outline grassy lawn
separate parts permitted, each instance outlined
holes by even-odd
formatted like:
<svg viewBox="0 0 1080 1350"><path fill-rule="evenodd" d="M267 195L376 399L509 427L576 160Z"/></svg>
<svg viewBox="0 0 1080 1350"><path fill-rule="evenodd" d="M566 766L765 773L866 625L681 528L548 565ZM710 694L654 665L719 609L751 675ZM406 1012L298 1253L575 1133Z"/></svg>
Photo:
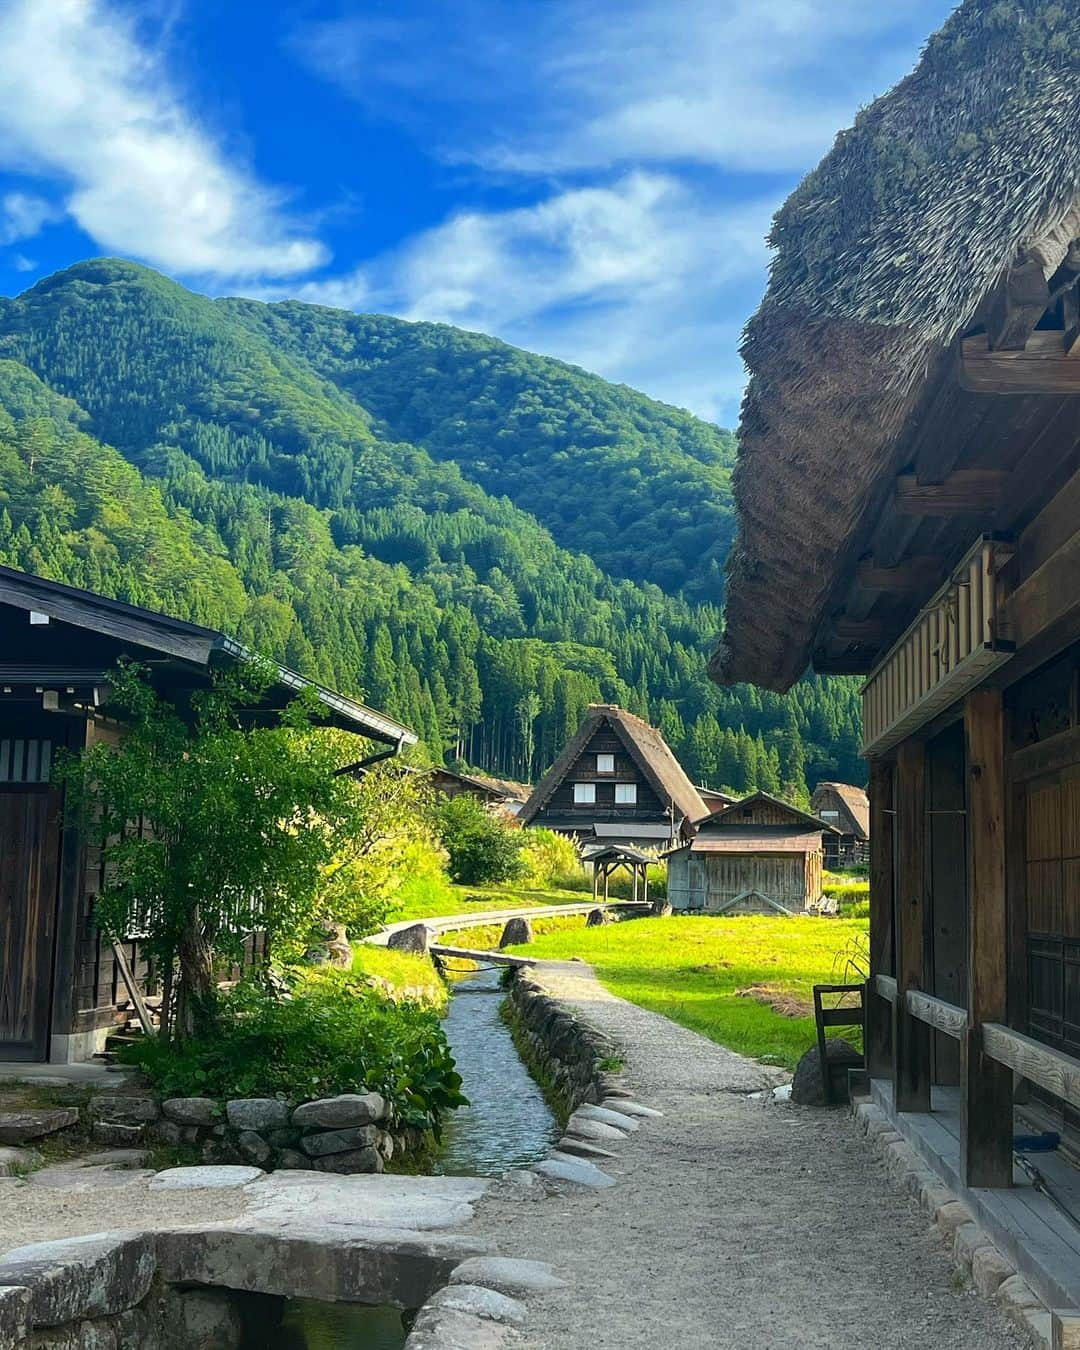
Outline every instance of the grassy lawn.
<svg viewBox="0 0 1080 1350"><path fill-rule="evenodd" d="M843 973L847 950L868 931L866 920L763 917L678 917L634 920L592 929L561 927L516 952L555 959L583 958L594 966L601 981L615 994L663 1015L737 1051L769 1063L793 1068L815 1037L812 1009L812 985L858 978Z"/></svg>
<svg viewBox="0 0 1080 1350"><path fill-rule="evenodd" d="M449 946L456 946L478 950L493 950L498 947L504 924L499 923L449 931L439 937L439 942ZM552 934L584 929L587 915L583 914L562 916L553 916L532 920L534 938L545 937ZM512 949L528 953L534 951L532 947Z"/></svg>
<svg viewBox="0 0 1080 1350"><path fill-rule="evenodd" d="M446 988L429 957L360 943L353 947L353 972L386 982L397 990L407 989L422 989L424 1000L439 1008L444 1006L448 997Z"/></svg>

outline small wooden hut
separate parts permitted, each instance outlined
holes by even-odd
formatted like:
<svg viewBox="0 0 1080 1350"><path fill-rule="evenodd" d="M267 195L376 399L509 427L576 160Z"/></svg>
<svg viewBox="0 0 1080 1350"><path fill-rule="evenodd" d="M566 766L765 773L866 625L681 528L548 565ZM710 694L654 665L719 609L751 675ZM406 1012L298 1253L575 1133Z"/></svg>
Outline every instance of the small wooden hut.
<svg viewBox="0 0 1080 1350"><path fill-rule="evenodd" d="M122 740L123 729L109 713L109 674L122 656L144 663L156 690L166 698L185 701L192 692L208 686L213 669L253 659L243 646L219 632L0 566L0 1061L71 1062L97 1052L130 994L127 976L142 984L147 970L134 937L117 948L106 942L94 924L94 904L100 881L100 843L81 821L64 818L64 793L50 782L50 769L60 749L76 753L97 742ZM413 733L386 716L278 666L276 682L246 716L272 720L300 689L314 688L331 724L396 750L417 740ZM258 954L259 934L248 937L249 958Z"/></svg>
<svg viewBox="0 0 1080 1350"><path fill-rule="evenodd" d="M758 792L700 820L692 840L666 854L668 868L667 897L675 912L781 914L802 912L819 904L822 895L823 835L832 829L817 818L763 792Z"/></svg>
<svg viewBox="0 0 1080 1350"><path fill-rule="evenodd" d="M866 863L869 859L869 835L870 821L869 800L865 790L855 785L835 782L819 782L811 797L811 811L833 828L823 836L825 867L833 869Z"/></svg>
<svg viewBox="0 0 1080 1350"><path fill-rule="evenodd" d="M927 46L918 70L865 111L777 215L769 294L748 327L743 353L752 376L743 411L735 486L740 530L729 568L725 637L711 664L715 679L786 690L807 670L863 676L864 751L870 761L871 867L867 1058L875 1099L925 1160L959 1190L981 1225L1045 1300L1080 1306L1080 1238L1056 1205L1014 1167L1015 1135L1053 1130L1076 1155L1080 1130L1080 7L1043 0L966 0ZM1080 1177L1062 1151L1039 1155L1038 1168L1064 1205L1080 1209Z"/></svg>

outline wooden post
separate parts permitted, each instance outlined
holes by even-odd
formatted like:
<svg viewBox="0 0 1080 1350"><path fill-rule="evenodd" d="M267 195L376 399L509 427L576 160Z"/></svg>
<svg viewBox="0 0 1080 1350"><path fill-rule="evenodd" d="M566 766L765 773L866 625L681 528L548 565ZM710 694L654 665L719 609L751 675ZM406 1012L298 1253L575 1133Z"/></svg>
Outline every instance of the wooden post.
<svg viewBox="0 0 1080 1350"><path fill-rule="evenodd" d="M961 1134L961 1174L966 1185L974 1187L1007 1187L1012 1184L1013 1122L1012 1070L987 1057L982 1051L982 1024L1005 1022L1008 1012L1008 926L1005 835L1007 808L1005 792L1002 692L987 689L970 693L965 702L968 780L968 994L969 1028L963 1047Z"/></svg>
<svg viewBox="0 0 1080 1350"><path fill-rule="evenodd" d="M643 902L648 904L648 864L643 865Z"/></svg>
<svg viewBox="0 0 1080 1350"><path fill-rule="evenodd" d="M635 863L632 868L633 877L632 888L632 900L636 903L638 899L639 871L639 866Z"/></svg>
<svg viewBox="0 0 1080 1350"><path fill-rule="evenodd" d="M605 906L608 902L609 898L609 865L605 863L603 869L603 875L604 879L603 888L603 896Z"/></svg>
<svg viewBox="0 0 1080 1350"><path fill-rule="evenodd" d="M875 977L879 974L893 975L894 971L893 933L894 889L894 865L893 766L877 758L870 764L870 873L869 960L870 980L864 996L866 1009L866 1050L867 1070L871 1078L892 1076L893 1070L891 1034L891 1007L876 992Z"/></svg>
<svg viewBox="0 0 1080 1350"><path fill-rule="evenodd" d="M899 1111L928 1112L930 1108L931 1028L908 1013L905 996L908 989L922 990L925 978L926 886L926 769L924 744L910 739L898 747L895 786L896 872L895 914L898 994L893 1009L894 1077L895 1108Z"/></svg>
<svg viewBox="0 0 1080 1350"><path fill-rule="evenodd" d="M593 866L592 896L594 904L596 903L598 896L599 870L598 864L594 861Z"/></svg>

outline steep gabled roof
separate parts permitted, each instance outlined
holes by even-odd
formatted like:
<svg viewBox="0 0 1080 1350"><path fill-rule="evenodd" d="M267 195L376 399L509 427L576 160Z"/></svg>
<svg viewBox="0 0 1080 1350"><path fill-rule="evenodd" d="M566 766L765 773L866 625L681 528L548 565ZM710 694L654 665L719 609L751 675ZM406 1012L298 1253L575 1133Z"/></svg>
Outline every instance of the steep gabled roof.
<svg viewBox="0 0 1080 1350"><path fill-rule="evenodd" d="M835 828L816 816L764 791L757 791L718 812L713 813L699 823L699 833L740 828L745 826L743 811L758 804L766 804L778 809L793 824L799 824L817 831L839 833ZM750 825L750 829L759 830L766 827Z"/></svg>
<svg viewBox="0 0 1080 1350"><path fill-rule="evenodd" d="M630 756L663 802L672 801L679 814L694 821L708 814L707 807L658 730L640 718L615 705L595 704L589 706L586 717L534 790L518 818L527 825L542 808L570 772L597 729L605 722L614 730Z"/></svg>
<svg viewBox="0 0 1080 1350"><path fill-rule="evenodd" d="M868 795L862 788L849 784L834 782L820 782L815 789L812 800L812 808L819 813L825 809L833 809L834 802L841 813L841 820L847 823L840 833L851 834L862 840L869 840L870 820Z"/></svg>
<svg viewBox="0 0 1080 1350"><path fill-rule="evenodd" d="M247 663L258 659L253 652L227 635L209 628L0 565L0 604L106 637L143 659L169 657L185 669L207 675L216 666ZM283 706L295 693L312 689L334 725L384 744L399 747L416 743L416 734L394 720L271 661L275 684L266 696L267 705ZM15 667L0 666L6 682L13 682L19 674ZM95 672L102 679L108 672Z"/></svg>
<svg viewBox="0 0 1080 1350"><path fill-rule="evenodd" d="M949 368L956 340L980 327L977 317L1015 265L1037 263L1048 281L1063 264L1080 232L1080 6L1073 0L965 0L928 44L917 70L865 110L779 210L769 239L774 249L767 296L747 326L741 351L751 376L742 410L734 487L739 533L727 564L726 631L709 667L714 679L727 684L748 681L783 692L802 675L836 603L833 587L871 535L875 514L889 501L890 483L906 466L917 422ZM996 398L992 421L1016 418L1018 445L1029 435L1030 399ZM947 420L959 428L969 424L955 413Z"/></svg>

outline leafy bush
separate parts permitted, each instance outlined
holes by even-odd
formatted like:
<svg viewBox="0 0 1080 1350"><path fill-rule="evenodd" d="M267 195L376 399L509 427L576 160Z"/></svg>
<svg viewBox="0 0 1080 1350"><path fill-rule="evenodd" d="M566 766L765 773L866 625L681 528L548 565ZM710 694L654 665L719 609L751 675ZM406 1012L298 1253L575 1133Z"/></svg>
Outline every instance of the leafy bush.
<svg viewBox="0 0 1080 1350"><path fill-rule="evenodd" d="M319 971L299 976L291 997L283 998L255 979L245 980L222 998L220 1023L214 1035L171 1044L160 1038L143 1038L122 1052L124 1060L138 1065L165 1097L195 1095L222 1099L255 1096L278 1097L292 1103L349 1092L377 1091L389 1102L393 1122L431 1130L438 1136L445 1113L467 1102L437 1012L416 1003L387 1002L347 972Z"/></svg>
<svg viewBox="0 0 1080 1350"><path fill-rule="evenodd" d="M406 917L455 912L461 902L451 887L446 870L448 859L447 852L436 839L418 835L413 840L401 864L399 885L393 899L391 917Z"/></svg>
<svg viewBox="0 0 1080 1350"><path fill-rule="evenodd" d="M516 826L491 813L475 798L464 794L443 802L437 811L442 841L448 853L450 875L454 881L468 885L492 884L516 879L522 872L521 852L524 840L523 832Z"/></svg>
<svg viewBox="0 0 1080 1350"><path fill-rule="evenodd" d="M561 889L586 890L591 884L589 876L582 864L573 839L544 828L529 828L524 831L524 842L521 850L522 880L527 886L538 889L557 887Z"/></svg>

